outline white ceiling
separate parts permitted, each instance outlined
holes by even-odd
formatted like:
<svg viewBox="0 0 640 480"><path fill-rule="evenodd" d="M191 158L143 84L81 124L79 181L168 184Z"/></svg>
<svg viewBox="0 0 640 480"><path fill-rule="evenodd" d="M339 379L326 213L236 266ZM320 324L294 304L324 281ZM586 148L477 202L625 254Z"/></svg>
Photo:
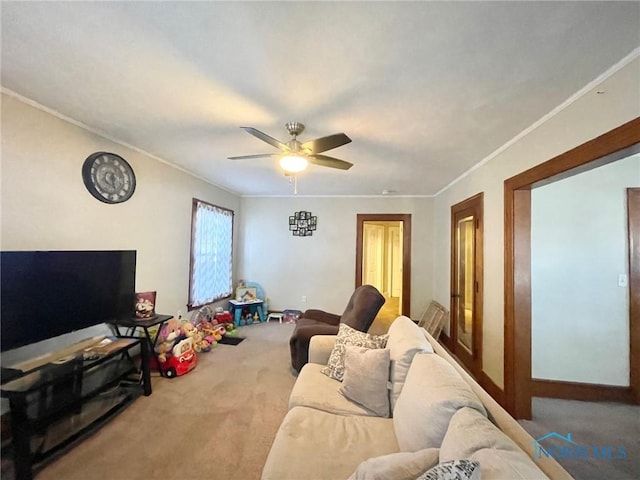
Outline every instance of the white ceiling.
<svg viewBox="0 0 640 480"><path fill-rule="evenodd" d="M119 141L135 147L241 195L290 195L293 189L273 159L230 161L226 157L278 151L237 127L252 126L283 141L290 139L283 124L297 120L308 126L300 141L344 131L354 142L325 153L354 163L349 172L311 165L299 178L299 195L378 195L387 188L401 195L433 195L588 84L640 46L640 2L90 2L1 2L2 89L18 94Z"/></svg>

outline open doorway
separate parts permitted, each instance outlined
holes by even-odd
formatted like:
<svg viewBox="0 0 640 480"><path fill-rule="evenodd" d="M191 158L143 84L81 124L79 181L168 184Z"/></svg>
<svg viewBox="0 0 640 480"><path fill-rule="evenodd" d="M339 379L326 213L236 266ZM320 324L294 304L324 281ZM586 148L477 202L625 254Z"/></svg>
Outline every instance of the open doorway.
<svg viewBox="0 0 640 480"><path fill-rule="evenodd" d="M637 151L640 144L640 117L578 147L505 181L505 350L504 367L506 408L516 418L531 419L531 398L533 392L531 346L531 189L619 160ZM640 402L640 370L636 367L640 353L640 317L636 311L640 294L640 280L637 269L631 268L629 272L629 296L630 372L629 387L614 392L616 396L621 395L631 401ZM631 248L631 266L635 254ZM579 384L571 387L577 392ZM602 399L602 390L598 394Z"/></svg>
<svg viewBox="0 0 640 480"><path fill-rule="evenodd" d="M372 326L371 333L384 333L392 321L399 315L409 316L410 312L411 216L403 214L357 214L356 275L356 287L366 283L374 286L385 296L385 302Z"/></svg>

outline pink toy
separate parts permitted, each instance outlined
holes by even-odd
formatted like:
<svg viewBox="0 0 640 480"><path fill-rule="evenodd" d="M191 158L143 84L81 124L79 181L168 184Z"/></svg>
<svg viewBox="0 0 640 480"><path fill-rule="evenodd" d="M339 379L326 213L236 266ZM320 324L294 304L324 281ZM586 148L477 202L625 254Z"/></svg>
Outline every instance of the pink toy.
<svg viewBox="0 0 640 480"><path fill-rule="evenodd" d="M182 331L181 327L181 323L177 318L173 317L164 323L158 335L157 341L158 341L157 345L155 348L159 362L164 363L167 359L167 355L171 355L171 351L176 341L180 336Z"/></svg>

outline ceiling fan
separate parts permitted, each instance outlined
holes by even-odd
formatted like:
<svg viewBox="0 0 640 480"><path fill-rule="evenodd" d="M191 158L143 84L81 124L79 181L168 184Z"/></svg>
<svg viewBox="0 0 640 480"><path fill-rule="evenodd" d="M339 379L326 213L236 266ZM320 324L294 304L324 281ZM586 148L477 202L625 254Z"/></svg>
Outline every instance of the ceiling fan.
<svg viewBox="0 0 640 480"><path fill-rule="evenodd" d="M345 133L339 133L301 143L296 137L304 131L305 126L298 122L288 122L284 126L293 138L285 143L278 140L252 127L240 127L248 133L269 144L281 150L281 153L247 155L241 156L227 157L232 160L247 159L270 157L280 158L280 164L287 174L294 174L305 169L308 163L337 169L348 170L353 164L343 160L320 154L326 151L350 143L351 139Z"/></svg>

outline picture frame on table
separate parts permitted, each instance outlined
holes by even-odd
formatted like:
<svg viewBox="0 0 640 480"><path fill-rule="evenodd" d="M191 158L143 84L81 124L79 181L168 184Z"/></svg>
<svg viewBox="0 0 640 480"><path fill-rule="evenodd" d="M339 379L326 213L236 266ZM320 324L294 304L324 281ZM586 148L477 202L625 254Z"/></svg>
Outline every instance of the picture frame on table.
<svg viewBox="0 0 640 480"><path fill-rule="evenodd" d="M135 294L135 308L134 312L135 318L140 319L149 319L155 317L156 291L151 291L147 292L139 292Z"/></svg>

